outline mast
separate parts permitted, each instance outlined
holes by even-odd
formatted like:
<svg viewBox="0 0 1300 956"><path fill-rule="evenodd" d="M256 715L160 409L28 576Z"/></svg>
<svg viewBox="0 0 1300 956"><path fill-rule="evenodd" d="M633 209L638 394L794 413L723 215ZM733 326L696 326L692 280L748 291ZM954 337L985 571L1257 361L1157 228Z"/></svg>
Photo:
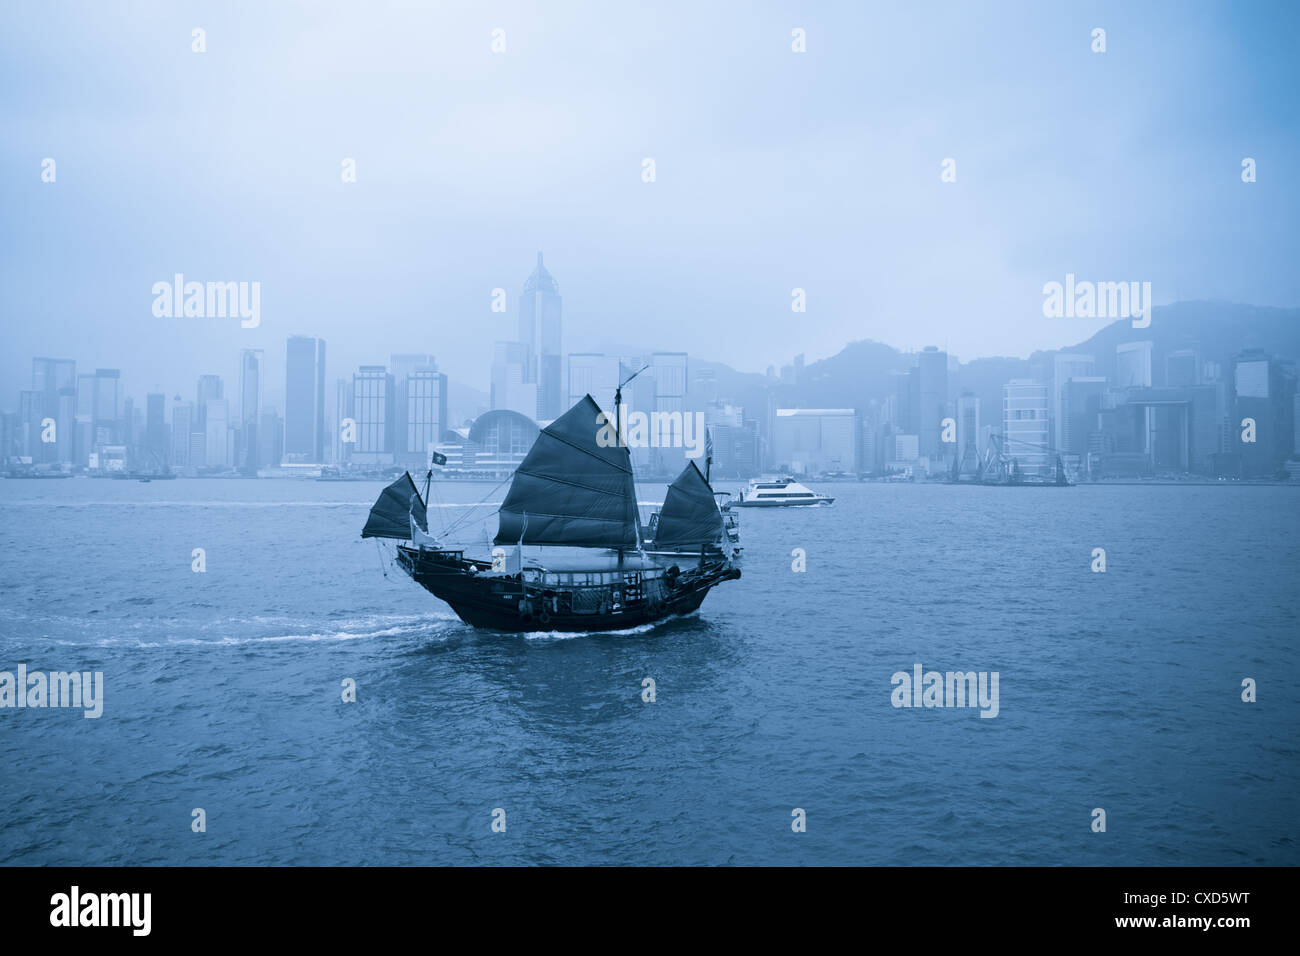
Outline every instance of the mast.
<svg viewBox="0 0 1300 956"><path fill-rule="evenodd" d="M647 364L629 377L618 384L616 388L615 401L615 435L616 447L625 447L621 430L621 396L622 388L651 366ZM635 523L636 543L637 552L642 552L643 548L640 532L639 512ZM623 566L624 554L624 548L618 548L617 553L619 566Z"/></svg>
<svg viewBox="0 0 1300 956"><path fill-rule="evenodd" d="M615 401L615 434L616 442L619 446L623 446L623 437L621 431L621 392L623 387L628 384L642 372L651 366L647 364L629 377L618 384L616 388Z"/></svg>
<svg viewBox="0 0 1300 956"><path fill-rule="evenodd" d="M710 478L713 455L713 445L710 428L706 425L705 430L706 459L705 482L711 487L711 482Z"/></svg>

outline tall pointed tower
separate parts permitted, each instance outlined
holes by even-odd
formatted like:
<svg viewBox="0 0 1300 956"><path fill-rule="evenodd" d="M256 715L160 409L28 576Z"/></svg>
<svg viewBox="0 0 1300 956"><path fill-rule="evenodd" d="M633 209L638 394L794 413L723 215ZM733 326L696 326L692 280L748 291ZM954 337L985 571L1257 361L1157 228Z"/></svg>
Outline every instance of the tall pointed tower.
<svg viewBox="0 0 1300 956"><path fill-rule="evenodd" d="M540 421L554 420L563 412L562 367L562 300L556 280L544 267L542 254L539 250L536 267L526 281L520 302L519 337L524 353L524 381L538 384L538 403L536 418Z"/></svg>

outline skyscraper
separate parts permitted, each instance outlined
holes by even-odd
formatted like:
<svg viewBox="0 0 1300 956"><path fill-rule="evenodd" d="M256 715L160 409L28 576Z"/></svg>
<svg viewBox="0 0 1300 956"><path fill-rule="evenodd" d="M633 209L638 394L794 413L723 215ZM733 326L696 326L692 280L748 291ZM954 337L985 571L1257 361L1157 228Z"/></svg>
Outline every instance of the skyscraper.
<svg viewBox="0 0 1300 956"><path fill-rule="evenodd" d="M1068 384L1071 379L1094 376L1095 364L1094 356L1059 352L1053 359L1052 404L1053 445L1057 451L1070 451L1074 453L1086 452L1087 448L1079 449L1070 446L1069 414L1064 407Z"/></svg>
<svg viewBox="0 0 1300 956"><path fill-rule="evenodd" d="M95 369L93 408L93 433L92 442L96 447L129 439L129 435L118 438L121 431L121 416L124 405L124 397L121 390L120 369Z"/></svg>
<svg viewBox="0 0 1300 956"><path fill-rule="evenodd" d="M258 465L258 443L257 434L261 412L264 383L264 351L260 349L242 349L240 359L240 389L238 465L242 468L255 469Z"/></svg>
<svg viewBox="0 0 1300 956"><path fill-rule="evenodd" d="M169 463L169 438L165 421L165 411L166 399L163 393L148 393L146 397L146 418L144 446L145 466L150 469L166 469Z"/></svg>
<svg viewBox="0 0 1300 956"><path fill-rule="evenodd" d="M331 435L332 459L336 465L340 465L350 461L352 451L355 447L355 437L345 441L345 423L351 421L355 424L354 416L352 380L341 378L336 380L335 395L335 410L334 425Z"/></svg>
<svg viewBox="0 0 1300 956"><path fill-rule="evenodd" d="M393 460L393 386L392 377L385 366L360 366L353 378L353 404L356 427L356 443L352 447L352 460L371 465L391 464Z"/></svg>
<svg viewBox="0 0 1300 956"><path fill-rule="evenodd" d="M192 403L183 401L178 394L173 400L171 434L171 464L178 467L190 466L191 434L193 428L194 412Z"/></svg>
<svg viewBox="0 0 1300 956"><path fill-rule="evenodd" d="M75 407L70 409L67 399L70 394L75 399L77 380L75 361L39 357L33 359L32 390L40 394L39 413L42 421L47 417L56 423L53 442L38 441L34 454L34 460L46 462L72 462L75 433Z"/></svg>
<svg viewBox="0 0 1300 956"><path fill-rule="evenodd" d="M539 420L553 420L563 413L562 372L561 352L562 344L562 301L556 280L544 267L542 254L539 250L536 267L526 281L520 302L519 323L519 341L523 347L523 383L538 385L537 407L531 415Z"/></svg>
<svg viewBox="0 0 1300 956"><path fill-rule="evenodd" d="M195 406L196 410L196 417L195 426L197 431L202 431L205 424L207 403L212 400L223 398L223 384L219 375L200 375L197 381Z"/></svg>
<svg viewBox="0 0 1300 956"><path fill-rule="evenodd" d="M688 376L688 354L684 352L656 352L651 355L650 368L646 372L653 376L655 392L654 411L660 413L677 414L678 419L687 412L686 403ZM660 474L675 475L685 466L684 434L674 434L670 437L666 436L668 447L652 448L651 467Z"/></svg>
<svg viewBox="0 0 1300 956"><path fill-rule="evenodd" d="M290 336L286 344L285 409L284 424L284 457L290 461L323 463L325 453L325 340L307 336Z"/></svg>
<svg viewBox="0 0 1300 956"><path fill-rule="evenodd" d="M408 372L399 397L402 406L401 425L403 433L398 458L400 463L423 468L428 466L431 450L443 439L443 432L447 427L447 375L430 368L422 368Z"/></svg>
<svg viewBox="0 0 1300 956"><path fill-rule="evenodd" d="M418 373L437 373L437 366L433 355L425 353L401 353L391 355L389 368L392 377L394 390L392 435L394 440L393 452L397 461L416 466L427 460L428 455L422 431L415 433L411 432L409 416L413 410L410 400L412 396L411 389L415 388L417 403L414 410L417 415L426 416L416 424L425 429L437 416L437 409L429 413L424 402L426 396L422 393L429 391L427 377L423 377L412 387L411 378ZM440 393L445 402L445 388ZM408 445L408 441L416 441L415 445Z"/></svg>
<svg viewBox="0 0 1300 956"><path fill-rule="evenodd" d="M1153 344L1150 340L1120 344L1116 349L1116 369L1115 386L1120 389L1136 386L1149 388L1152 384L1152 352Z"/></svg>
<svg viewBox="0 0 1300 956"><path fill-rule="evenodd" d="M206 403L205 416L205 449L204 462L209 467L229 468L232 463L229 448L229 420L227 399L211 399Z"/></svg>
<svg viewBox="0 0 1300 956"><path fill-rule="evenodd" d="M778 468L791 470L799 474L813 475L824 472L842 472L853 474L858 473L859 419L854 409L782 409L776 410L772 441L774 457Z"/></svg>
<svg viewBox="0 0 1300 956"><path fill-rule="evenodd" d="M1248 477L1270 477L1294 451L1294 401L1297 390L1295 363L1275 359L1263 350L1249 349L1233 358L1233 386L1235 405L1233 428L1237 439L1236 446L1241 453L1242 473ZM1254 441L1245 440L1250 433L1245 423L1248 419L1253 424Z"/></svg>
<svg viewBox="0 0 1300 956"><path fill-rule="evenodd" d="M956 422L957 458L964 461L967 456L978 457L980 450L979 444L980 436L980 401L978 397L967 392L958 397Z"/></svg>
<svg viewBox="0 0 1300 956"><path fill-rule="evenodd" d="M1054 463L1050 457L1048 386L1029 380L1012 380L1003 386L1003 436L1005 453L1017 462L1022 473L1035 474Z"/></svg>
<svg viewBox="0 0 1300 956"><path fill-rule="evenodd" d="M94 443L94 418L95 378L93 374L84 373L77 376L75 415L75 446L74 459L78 465L85 466Z"/></svg>
<svg viewBox="0 0 1300 956"><path fill-rule="evenodd" d="M919 417L917 423L919 439L920 454L933 459L944 457L945 447L941 440L942 424L947 408L947 354L932 346L927 346L918 356L917 375L919 398Z"/></svg>

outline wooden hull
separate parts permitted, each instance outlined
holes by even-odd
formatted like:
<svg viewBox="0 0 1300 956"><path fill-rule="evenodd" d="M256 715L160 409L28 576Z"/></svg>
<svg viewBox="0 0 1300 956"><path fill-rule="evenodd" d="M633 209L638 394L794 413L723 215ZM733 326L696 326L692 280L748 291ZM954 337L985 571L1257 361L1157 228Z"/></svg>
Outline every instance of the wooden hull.
<svg viewBox="0 0 1300 956"><path fill-rule="evenodd" d="M423 550L402 546L398 550L398 564L419 584L450 606L464 622L478 628L510 632L575 632L624 630L697 610L712 587L723 581L740 578L740 571L723 558L711 559L700 565L683 564L677 575L650 578L635 569L618 575L617 582L578 586L546 584L526 580L520 575L492 574L488 563L464 559L459 552Z"/></svg>

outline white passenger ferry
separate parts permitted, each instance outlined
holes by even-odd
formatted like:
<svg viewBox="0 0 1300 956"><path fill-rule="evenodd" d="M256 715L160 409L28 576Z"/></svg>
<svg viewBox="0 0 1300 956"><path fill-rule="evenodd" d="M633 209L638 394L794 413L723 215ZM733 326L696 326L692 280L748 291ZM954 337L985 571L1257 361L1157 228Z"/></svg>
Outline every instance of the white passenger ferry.
<svg viewBox="0 0 1300 956"><path fill-rule="evenodd" d="M814 492L791 477L775 479L752 479L748 488L741 491L736 506L741 507L784 507L832 504L835 498Z"/></svg>

